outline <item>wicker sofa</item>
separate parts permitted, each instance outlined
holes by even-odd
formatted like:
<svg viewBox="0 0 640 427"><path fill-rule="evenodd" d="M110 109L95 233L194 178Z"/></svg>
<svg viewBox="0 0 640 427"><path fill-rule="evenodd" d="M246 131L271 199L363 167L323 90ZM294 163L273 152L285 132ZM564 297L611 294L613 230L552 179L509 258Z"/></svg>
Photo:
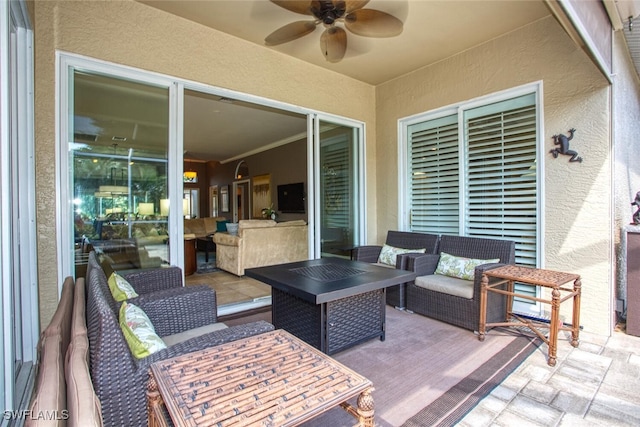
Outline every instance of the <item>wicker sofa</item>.
<svg viewBox="0 0 640 427"><path fill-rule="evenodd" d="M90 255L87 271L87 318L90 355L90 370L96 393L101 402L104 426L143 426L147 425L146 395L149 367L153 362L273 330L272 324L262 321L220 329L200 335L193 332L217 323L216 293L207 286L177 287L175 275L182 276L179 268L164 268L148 271L140 271L126 277L140 296L129 301L142 309L152 322L156 332L167 344L166 348L140 359L133 358L118 322L118 312L121 304L114 300L108 288L107 278L96 257ZM181 333L186 340L171 344L167 342L166 337ZM151 274L153 279L147 280L144 276Z"/></svg>
<svg viewBox="0 0 640 427"><path fill-rule="evenodd" d="M304 260L308 260L308 227L305 221L301 220L283 222L277 223L272 220L241 220L238 224L238 235L233 235L226 233L216 233L213 238L216 245L216 267L241 277L246 268L251 268Z"/></svg>
<svg viewBox="0 0 640 427"><path fill-rule="evenodd" d="M60 300L51 321L42 333L38 345L38 355L36 385L25 423L26 427L55 427L60 426L77 427L81 426L92 427L102 427L101 405L94 391L88 365L88 342L85 312L85 278L78 278L75 283L72 277L68 277L64 280Z"/></svg>
<svg viewBox="0 0 640 427"><path fill-rule="evenodd" d="M438 235L424 233L397 231L388 231L385 244L391 246L398 248L411 249L425 249L425 253L430 254L436 254L439 240ZM383 246L377 245L356 246L352 251L352 259L384 266L389 266L378 262ZM386 303L400 309L405 309L406 284L402 284L387 288L386 293ZM395 268L402 269L407 269L405 264L406 256L398 256Z"/></svg>
<svg viewBox="0 0 640 427"><path fill-rule="evenodd" d="M406 306L407 310L474 331L478 331L480 310L480 286L483 271L506 264L513 264L515 260L515 245L513 241L471 237L442 235L439 241L437 253L424 255L414 254L404 255L407 269L418 273L418 277L406 287ZM442 252L456 256L477 259L498 259L499 263L488 263L475 267L474 281L467 281L446 276L434 275ZM487 322L499 322L505 319L506 296L491 291L488 295L487 308ZM455 295L441 290L448 287L458 290L466 285L470 295L463 296Z"/></svg>

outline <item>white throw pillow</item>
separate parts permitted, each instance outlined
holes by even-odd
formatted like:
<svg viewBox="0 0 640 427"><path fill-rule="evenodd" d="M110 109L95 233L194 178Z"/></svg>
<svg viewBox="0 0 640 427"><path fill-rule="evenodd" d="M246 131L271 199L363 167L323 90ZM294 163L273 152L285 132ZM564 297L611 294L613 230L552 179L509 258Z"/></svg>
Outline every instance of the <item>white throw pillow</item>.
<svg viewBox="0 0 640 427"><path fill-rule="evenodd" d="M475 267L489 263L495 263L499 262L499 259L474 259L454 256L444 252L441 252L439 261L436 269L435 274L446 275L446 276L455 277L466 280L474 280L475 274Z"/></svg>
<svg viewBox="0 0 640 427"><path fill-rule="evenodd" d="M399 248L384 244L380 253L378 260L379 263L390 265L395 267L398 254L415 253L425 253L426 249L425 248L417 249L409 249Z"/></svg>

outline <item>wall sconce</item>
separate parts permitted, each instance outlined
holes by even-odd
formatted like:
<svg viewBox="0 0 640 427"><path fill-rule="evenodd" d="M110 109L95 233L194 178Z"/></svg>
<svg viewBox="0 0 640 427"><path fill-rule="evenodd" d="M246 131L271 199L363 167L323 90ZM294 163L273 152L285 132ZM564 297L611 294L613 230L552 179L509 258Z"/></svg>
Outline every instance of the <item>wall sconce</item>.
<svg viewBox="0 0 640 427"><path fill-rule="evenodd" d="M183 173L183 182L188 183L197 183L197 172L193 171L187 171Z"/></svg>
<svg viewBox="0 0 640 427"><path fill-rule="evenodd" d="M169 216L169 199L161 199L160 202L160 216L167 217Z"/></svg>
<svg viewBox="0 0 640 427"><path fill-rule="evenodd" d="M138 214L141 215L145 216L154 215L154 210L155 208L153 203L139 203L138 208Z"/></svg>

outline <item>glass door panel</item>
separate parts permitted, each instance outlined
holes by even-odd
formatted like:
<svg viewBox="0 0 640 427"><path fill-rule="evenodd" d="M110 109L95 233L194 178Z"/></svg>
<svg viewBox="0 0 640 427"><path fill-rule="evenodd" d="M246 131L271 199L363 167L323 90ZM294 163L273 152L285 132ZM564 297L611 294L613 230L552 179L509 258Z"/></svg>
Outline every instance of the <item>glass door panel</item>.
<svg viewBox="0 0 640 427"><path fill-rule="evenodd" d="M352 248L361 241L361 205L360 136L360 129L355 127L328 123L321 120L319 136L319 191L318 197L319 209L320 247L321 256L329 256L350 257Z"/></svg>
<svg viewBox="0 0 640 427"><path fill-rule="evenodd" d="M103 256L117 270L157 267L170 262L168 248L168 142L169 90L165 87L156 87L132 81L83 72L75 71L73 75L73 111L69 150L74 213L74 257L76 261L76 276L84 274L87 253L92 249Z"/></svg>

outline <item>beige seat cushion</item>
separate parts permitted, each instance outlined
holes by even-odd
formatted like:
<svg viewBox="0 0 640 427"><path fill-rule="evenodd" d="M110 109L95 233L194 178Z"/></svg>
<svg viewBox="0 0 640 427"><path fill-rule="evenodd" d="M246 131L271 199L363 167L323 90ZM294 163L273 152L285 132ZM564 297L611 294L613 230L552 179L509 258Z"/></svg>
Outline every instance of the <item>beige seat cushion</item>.
<svg viewBox="0 0 640 427"><path fill-rule="evenodd" d="M74 298L74 302L72 311L71 330L71 339L76 336L81 335L87 336L87 331L85 297L85 278L78 278L75 283Z"/></svg>
<svg viewBox="0 0 640 427"><path fill-rule="evenodd" d="M95 393L89 372L88 357L88 340L86 334L74 336L69 347L67 354L66 368L67 396L67 406L69 413L69 417L67 423L67 427L101 427L103 424L102 418L101 405L99 400Z"/></svg>
<svg viewBox="0 0 640 427"><path fill-rule="evenodd" d="M415 279L415 285L427 289L434 291L465 298L472 299L474 290L473 288L474 282L448 276L434 274L432 275L420 276Z"/></svg>
<svg viewBox="0 0 640 427"><path fill-rule="evenodd" d="M212 332L227 328L225 324L221 322L216 323L207 325L189 330L179 333L163 337L161 338L168 347L183 342L189 339L203 335Z"/></svg>
<svg viewBox="0 0 640 427"><path fill-rule="evenodd" d="M30 406L31 414L53 414L49 417L26 417L25 427L45 427L63 426L67 424L62 411L66 407L66 387L64 375L64 357L61 351L61 335L44 336L41 349L40 361L38 368L34 398Z"/></svg>
<svg viewBox="0 0 640 427"><path fill-rule="evenodd" d="M44 330L42 335L47 337L57 335L61 336L62 353L64 357L67 347L70 341L71 323L74 295L74 288L75 282L71 276L65 278L63 285L59 302L55 312L49 324Z"/></svg>

